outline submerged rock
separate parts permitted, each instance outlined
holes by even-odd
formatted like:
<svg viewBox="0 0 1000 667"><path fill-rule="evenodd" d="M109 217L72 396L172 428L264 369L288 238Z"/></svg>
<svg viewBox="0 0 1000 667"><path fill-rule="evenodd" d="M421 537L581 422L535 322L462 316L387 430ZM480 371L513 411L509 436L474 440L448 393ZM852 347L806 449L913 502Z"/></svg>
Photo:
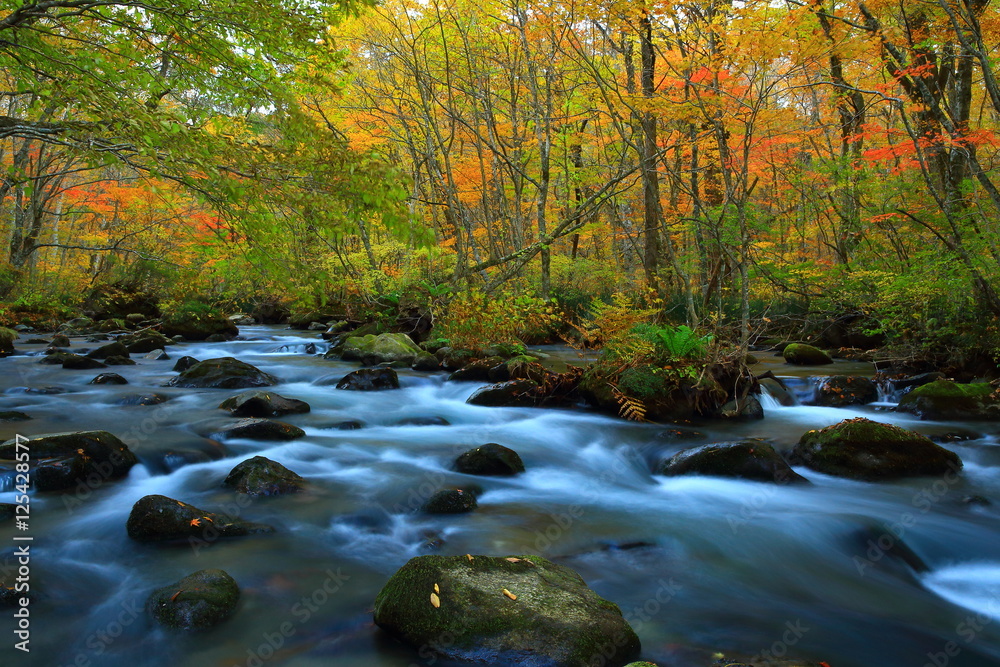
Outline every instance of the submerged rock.
<svg viewBox="0 0 1000 667"><path fill-rule="evenodd" d="M305 488L306 481L300 476L279 463L261 456L255 456L242 462L233 468L223 483L239 492L253 496L274 496L300 492Z"/></svg>
<svg viewBox="0 0 1000 667"><path fill-rule="evenodd" d="M208 569L193 573L174 583L153 592L148 599L147 608L155 620L161 624L171 628L188 631L206 630L217 625L232 615L240 598L239 586L229 574L219 569Z"/></svg>
<svg viewBox="0 0 1000 667"><path fill-rule="evenodd" d="M217 388L232 389L262 387L278 384L279 379L253 366L232 357L224 357L201 361L191 366L169 381L166 386L172 386L194 388Z"/></svg>
<svg viewBox="0 0 1000 667"><path fill-rule="evenodd" d="M789 460L826 474L863 480L873 481L915 476L940 475L961 470L962 463L958 455L934 443L924 436L892 425L875 422L864 418L855 418L818 430L812 430L805 433L790 454Z"/></svg>
<svg viewBox="0 0 1000 667"><path fill-rule="evenodd" d="M127 406L146 406L159 405L171 399L163 394L152 393L146 393L142 394L132 394L120 397L115 403L116 405Z"/></svg>
<svg viewBox="0 0 1000 667"><path fill-rule="evenodd" d="M478 504L474 493L468 490L460 489L443 489L434 494L422 507L423 511L430 514L456 514L470 512L477 508Z"/></svg>
<svg viewBox="0 0 1000 667"><path fill-rule="evenodd" d="M218 435L223 438L237 438L259 440L280 440L285 441L305 437L305 432L297 426L276 420L260 418L246 418L220 431Z"/></svg>
<svg viewBox="0 0 1000 667"><path fill-rule="evenodd" d="M463 453L456 460L454 466L456 471L473 475L487 475L510 476L525 472L524 464L516 451L496 443L488 443Z"/></svg>
<svg viewBox="0 0 1000 667"><path fill-rule="evenodd" d="M838 375L826 378L816 389L813 401L815 405L830 407L843 407L851 405L859 405L871 403L878 400L878 391L874 382L867 377Z"/></svg>
<svg viewBox="0 0 1000 667"><path fill-rule="evenodd" d="M147 542L181 540L189 538L209 542L220 537L233 537L274 532L274 528L268 525L253 523L203 510L183 502L161 495L146 495L134 504L126 524L127 533L131 539Z"/></svg>
<svg viewBox="0 0 1000 667"><path fill-rule="evenodd" d="M391 577L375 599L374 622L395 637L416 648L433 651L445 659L480 664L502 664L535 667L583 667L595 664L619 667L638 657L640 642L617 606L595 594L575 571L535 555L505 557L427 555L413 558Z"/></svg>
<svg viewBox="0 0 1000 667"><path fill-rule="evenodd" d="M30 460L35 463L32 475L32 482L38 491L54 491L70 489L82 484L94 487L108 480L124 477L139 460L120 439L106 431L83 431L37 435L27 438L26 444ZM0 446L0 459L15 460L18 449L14 440L8 440Z"/></svg>
<svg viewBox="0 0 1000 667"><path fill-rule="evenodd" d="M740 442L711 444L681 451L661 463L655 473L668 476L693 475L719 476L780 483L808 483L806 479L792 470L783 458L769 443L759 440L748 440Z"/></svg>
<svg viewBox="0 0 1000 667"><path fill-rule="evenodd" d="M801 343L793 343L786 346L783 351L782 355L786 362L797 365L824 365L833 363L832 358L824 351L813 346Z"/></svg>
<svg viewBox="0 0 1000 667"><path fill-rule="evenodd" d="M0 421L24 421L33 419L30 415L20 411L0 411Z"/></svg>
<svg viewBox="0 0 1000 667"><path fill-rule="evenodd" d="M397 372L390 368L375 368L373 369L361 369L350 373L345 376L336 384L336 388L342 390L365 391L377 391L395 389L400 387Z"/></svg>
<svg viewBox="0 0 1000 667"><path fill-rule="evenodd" d="M948 380L938 379L932 382L916 387L901 398L897 410L918 415L921 419L939 421L1000 420L1000 390L987 383L979 383L963 384Z"/></svg>
<svg viewBox="0 0 1000 667"><path fill-rule="evenodd" d="M287 398L273 392L258 390L244 392L229 398L222 402L218 407L229 411L233 416L242 417L276 417L288 414L308 413L310 409L309 404L300 400Z"/></svg>

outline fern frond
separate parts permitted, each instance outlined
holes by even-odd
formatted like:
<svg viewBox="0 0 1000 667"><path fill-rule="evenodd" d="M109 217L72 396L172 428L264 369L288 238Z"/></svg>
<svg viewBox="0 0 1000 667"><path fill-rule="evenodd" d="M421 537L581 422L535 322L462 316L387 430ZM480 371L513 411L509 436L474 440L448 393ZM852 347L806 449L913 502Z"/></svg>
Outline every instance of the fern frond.
<svg viewBox="0 0 1000 667"><path fill-rule="evenodd" d="M620 407L619 412L619 416L627 420L641 422L647 421L645 417L647 409L645 405L641 400L633 398L625 394L612 385L608 385L612 388L612 393Z"/></svg>

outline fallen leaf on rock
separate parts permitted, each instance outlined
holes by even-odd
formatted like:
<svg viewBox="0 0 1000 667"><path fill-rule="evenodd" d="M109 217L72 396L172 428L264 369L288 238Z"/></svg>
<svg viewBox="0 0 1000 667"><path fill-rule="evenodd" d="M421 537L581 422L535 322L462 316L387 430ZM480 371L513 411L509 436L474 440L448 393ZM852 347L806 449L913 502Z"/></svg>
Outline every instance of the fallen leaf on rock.
<svg viewBox="0 0 1000 667"><path fill-rule="evenodd" d="M440 607L440 599L437 594L431 592L430 597L430 601L433 607L438 608Z"/></svg>
<svg viewBox="0 0 1000 667"><path fill-rule="evenodd" d="M505 588L503 590L503 594L507 597L512 600L516 600L517 596Z"/></svg>

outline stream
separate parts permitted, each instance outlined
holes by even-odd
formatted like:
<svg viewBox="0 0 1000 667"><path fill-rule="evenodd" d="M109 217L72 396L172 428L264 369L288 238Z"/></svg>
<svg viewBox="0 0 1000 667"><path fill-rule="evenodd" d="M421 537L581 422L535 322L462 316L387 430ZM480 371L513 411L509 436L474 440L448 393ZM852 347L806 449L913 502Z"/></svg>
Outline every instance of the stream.
<svg viewBox="0 0 1000 667"><path fill-rule="evenodd" d="M636 424L581 410L486 408L464 403L481 384L445 382L445 375L400 371L400 391L343 392L313 382L344 375L359 366L307 354L307 344L326 349L314 335L261 326L241 328L242 340L225 343L185 343L167 348L171 359L107 368L128 378L129 385L88 385L100 371L75 371L38 363L42 346L18 345L18 355L0 361L0 410L21 410L33 420L0 423L0 437L103 428L121 437L141 460L126 478L72 494L31 494L31 653L15 651L13 610L0 609L0 664L54 666L259 667L263 665L412 667L442 663L389 640L370 620L374 597L388 578L411 557L423 554L538 554L575 569L598 594L618 604L642 641L644 658L665 667L709 667L721 652L728 658L824 661L832 667L1000 666L1000 511L1000 424L926 422L891 410L894 397L856 408L786 407L764 394L765 420L754 422L689 424L679 439L672 425ZM785 486L719 478L654 476L650 471L657 461L689 446L763 436L786 453L804 432L859 415L937 437L959 432L966 439L943 442L965 462L962 475L881 483L858 482L795 468L814 484ZM283 379L276 392L311 404L311 413L282 417L308 434L289 443L211 439L228 417L217 404L240 391L162 388L182 355L204 359L231 355ZM200 507L275 526L276 533L192 546L137 543L126 537L125 523L134 502L148 494L162 494ZM243 594L234 617L207 633L185 635L159 628L142 609L149 592L204 568L223 568L238 581ZM247 501L220 484L236 463L259 453L306 477L311 489L304 494ZM514 478L471 477L449 470L458 454L491 441L518 451L528 471ZM415 510L441 486L480 486L479 509L466 515L424 515ZM816 369L792 368L771 357L758 370L773 369L807 398L819 375L872 373L871 364L842 362ZM15 526L0 523L0 568L13 564ZM902 540L930 569L917 573L894 553ZM154 392L170 399L159 405L127 405L130 396ZM9 482L0 488L0 502L15 502ZM543 348L573 364L573 351ZM74 338L72 352L89 346Z"/></svg>

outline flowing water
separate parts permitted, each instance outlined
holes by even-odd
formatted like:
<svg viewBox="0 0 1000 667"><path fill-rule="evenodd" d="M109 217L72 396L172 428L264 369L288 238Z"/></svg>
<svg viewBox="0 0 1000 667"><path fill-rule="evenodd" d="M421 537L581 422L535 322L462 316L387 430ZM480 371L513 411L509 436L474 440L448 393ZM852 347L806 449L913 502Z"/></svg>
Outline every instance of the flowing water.
<svg viewBox="0 0 1000 667"><path fill-rule="evenodd" d="M708 666L715 655L826 661L831 667L1000 665L1000 511L996 505L966 501L971 495L1000 502L998 424L935 424L891 411L892 396L873 406L845 409L780 405L766 395L764 421L736 424L690 424L682 435L664 425L641 425L577 410L485 408L465 404L478 384L445 382L443 374L401 373L401 390L371 393L340 391L313 383L357 368L306 353L315 338L270 327L246 327L241 342L174 345L170 356L237 357L283 379L277 392L312 404L311 413L282 418L305 429L307 437L287 443L212 439L227 418L216 406L235 391L163 388L175 361L139 361L137 366L113 367L131 382L126 386L87 385L97 371L71 371L38 363L37 355L0 360L0 409L26 411L34 420L0 424L0 436L106 428L128 442L142 462L124 479L68 494L32 494L31 654L15 652L12 612L0 610L1 664L191 666L326 665L400 667L435 663L385 637L370 621L374 597L389 576L410 558L422 554L539 554L575 569L601 595L619 604L643 642L643 657L664 666ZM845 480L797 468L813 485L786 486L704 477L661 478L649 472L658 460L686 447L748 436L767 437L786 452L805 431L862 415L936 436L955 431L968 439L946 443L966 462L962 475L874 484ZM271 535L171 546L137 543L126 537L125 523L134 501L151 493L277 527ZM148 593L203 568L223 568L239 582L243 593L236 616L210 632L186 636L158 628L142 610ZM236 463L257 453L277 461L309 480L309 493L249 502L219 485ZM514 478L469 477L449 470L457 454L489 441L517 449L529 471ZM427 516L415 510L441 486L480 486L479 509L467 515ZM872 372L870 365L841 363L811 372L770 361L760 365L786 377L806 397L816 374ZM154 392L171 399L157 406L119 405L132 394ZM15 530L0 524L0 553L9 565ZM928 566L925 572L897 554L902 541ZM10 488L0 492L0 502L14 502ZM54 386L62 393L37 393Z"/></svg>

